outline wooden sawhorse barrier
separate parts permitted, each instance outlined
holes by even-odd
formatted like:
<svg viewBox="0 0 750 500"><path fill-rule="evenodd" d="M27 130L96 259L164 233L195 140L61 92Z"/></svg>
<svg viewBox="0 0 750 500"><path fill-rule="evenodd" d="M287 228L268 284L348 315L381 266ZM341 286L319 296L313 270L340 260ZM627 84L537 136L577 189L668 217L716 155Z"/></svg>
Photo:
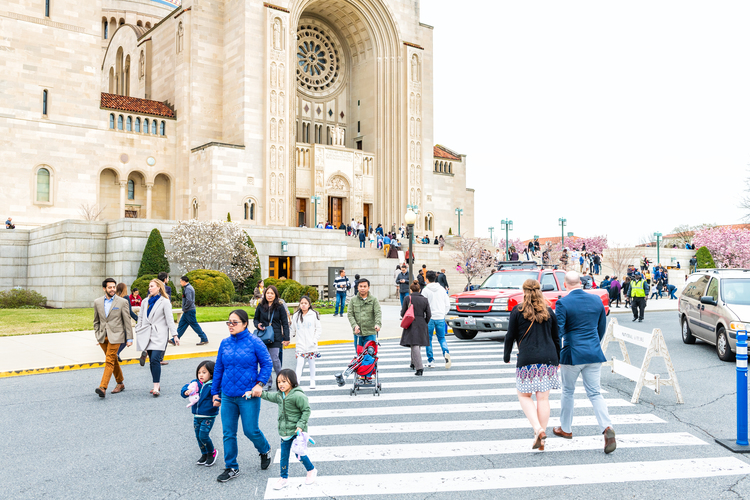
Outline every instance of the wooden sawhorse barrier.
<svg viewBox="0 0 750 500"><path fill-rule="evenodd" d="M612 372L636 382L635 390L631 399L631 403L638 403L641 391L644 387L654 390L655 394L660 394L660 386L672 386L676 395L677 403L683 404L684 402L673 365L664 339L660 329L655 329L650 333L646 333L636 330L620 326L615 318L611 318L606 333L601 342L601 348L606 357L607 348L610 342L618 342L620 346L623 357L621 361L613 357L603 364L610 366ZM639 368L631 364L626 344L628 342L647 349L641 367ZM648 371L651 360L655 357L660 357L664 359L669 375L669 379L662 379L659 374L653 374Z"/></svg>

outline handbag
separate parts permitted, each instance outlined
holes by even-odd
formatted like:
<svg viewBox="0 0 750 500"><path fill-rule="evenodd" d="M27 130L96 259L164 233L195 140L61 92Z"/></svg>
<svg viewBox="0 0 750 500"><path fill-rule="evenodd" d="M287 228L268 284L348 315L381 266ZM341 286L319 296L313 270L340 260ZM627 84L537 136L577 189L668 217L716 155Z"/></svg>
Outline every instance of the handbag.
<svg viewBox="0 0 750 500"><path fill-rule="evenodd" d="M273 344L275 340L275 336L272 324L275 310L271 313L271 318L267 327L263 330L255 329L254 333L264 344L269 345Z"/></svg>
<svg viewBox="0 0 750 500"><path fill-rule="evenodd" d="M405 329L408 329L414 320L415 319L414 306L410 298L410 304L405 314L404 315L400 326Z"/></svg>

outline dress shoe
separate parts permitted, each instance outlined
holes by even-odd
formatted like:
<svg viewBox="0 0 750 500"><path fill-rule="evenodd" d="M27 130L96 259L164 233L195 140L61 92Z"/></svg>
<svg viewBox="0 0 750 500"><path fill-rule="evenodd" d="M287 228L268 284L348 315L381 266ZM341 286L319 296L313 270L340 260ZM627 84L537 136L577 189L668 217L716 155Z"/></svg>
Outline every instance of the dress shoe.
<svg viewBox="0 0 750 500"><path fill-rule="evenodd" d="M637 319L638 318L633 318L632 322L633 321L634 323Z"/></svg>
<svg viewBox="0 0 750 500"><path fill-rule="evenodd" d="M106 389L101 387L97 387L95 390L95 393L99 395L100 398L105 398L106 394Z"/></svg>
<svg viewBox="0 0 750 500"><path fill-rule="evenodd" d="M546 439L546 434L544 430L544 429L539 428L541 429L535 434L535 438L533 444L532 449L539 449L544 452L544 442Z"/></svg>
<svg viewBox="0 0 750 500"><path fill-rule="evenodd" d="M639 319L638 322L643 322L643 319Z"/></svg>
<svg viewBox="0 0 750 500"><path fill-rule="evenodd" d="M616 450L616 446L615 431L611 427L607 427L603 433L605 438L605 442L604 453L608 454Z"/></svg>
<svg viewBox="0 0 750 500"><path fill-rule="evenodd" d="M160 364L163 365L168 365L169 363L165 361L161 361Z"/></svg>
<svg viewBox="0 0 750 500"><path fill-rule="evenodd" d="M571 433L564 432L561 427L557 426L559 427L553 427L553 434L560 437L567 439L572 439L573 437L572 431Z"/></svg>
<svg viewBox="0 0 750 500"><path fill-rule="evenodd" d="M202 341L198 343L195 345L200 346L205 345L209 343L208 341Z"/></svg>
<svg viewBox="0 0 750 500"><path fill-rule="evenodd" d="M125 387L123 383L118 383L114 389L110 392L113 394L119 393L125 390Z"/></svg>
<svg viewBox="0 0 750 500"><path fill-rule="evenodd" d="M139 359L139 362L140 366L144 366L145 364L148 353L144 350L141 355Z"/></svg>

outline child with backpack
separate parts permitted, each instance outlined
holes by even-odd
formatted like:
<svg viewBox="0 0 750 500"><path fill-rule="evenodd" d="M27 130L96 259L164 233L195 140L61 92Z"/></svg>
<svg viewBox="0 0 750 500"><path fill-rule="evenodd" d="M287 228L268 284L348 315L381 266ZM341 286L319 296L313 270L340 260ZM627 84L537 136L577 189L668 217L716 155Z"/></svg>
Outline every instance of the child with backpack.
<svg viewBox="0 0 750 500"><path fill-rule="evenodd" d="M188 405L192 410L194 417L194 430L202 455L195 464L209 467L216 463L217 451L214 447L209 435L219 411L219 407L214 406L211 394L212 382L215 363L209 360L203 360L196 369L196 379L183 386L180 394L190 401Z"/></svg>
<svg viewBox="0 0 750 500"><path fill-rule="evenodd" d="M274 486L275 490L284 489L288 484L289 457L295 437L302 432L306 432L308 420L311 412L308 399L298 384L295 372L290 369L283 369L277 375L276 384L278 391L271 393L264 391L261 395L262 399L279 405L278 416L278 431L281 438L280 451L280 479ZM317 472L307 455L297 456L308 471L305 484L310 485L316 481Z"/></svg>

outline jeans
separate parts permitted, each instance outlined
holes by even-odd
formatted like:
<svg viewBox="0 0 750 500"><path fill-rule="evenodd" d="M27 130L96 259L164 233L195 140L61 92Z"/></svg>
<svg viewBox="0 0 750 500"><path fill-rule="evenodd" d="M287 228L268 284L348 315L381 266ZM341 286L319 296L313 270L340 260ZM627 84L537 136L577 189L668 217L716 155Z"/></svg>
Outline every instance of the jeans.
<svg viewBox="0 0 750 500"><path fill-rule="evenodd" d="M434 362L432 343L433 330L437 338L443 354L444 355L449 352L447 342L445 338L447 327L445 320L435 320L431 319L428 323L428 329L429 343L426 347L426 352L429 363Z"/></svg>
<svg viewBox="0 0 750 500"><path fill-rule="evenodd" d="M594 274L599 275L600 273L600 265L598 264L594 264Z"/></svg>
<svg viewBox="0 0 750 500"><path fill-rule="evenodd" d="M358 346L363 346L369 341L376 341L376 335L365 335L367 336L360 335L356 335L355 333L354 337L354 341L355 353L356 351Z"/></svg>
<svg viewBox="0 0 750 500"><path fill-rule="evenodd" d="M611 427L611 421L609 417L607 406L600 392L600 381L601 363L593 363L578 365L561 365L562 391L560 421L563 432L571 432L574 409L574 394L576 382L580 374L588 398L591 402L600 428L600 432L604 432L607 427Z"/></svg>
<svg viewBox="0 0 750 500"><path fill-rule="evenodd" d="M282 439L280 445L280 478L288 478L289 458L294 438L286 440ZM309 456L302 456L298 458L308 472L313 470L315 468L308 457Z"/></svg>
<svg viewBox="0 0 750 500"><path fill-rule="evenodd" d="M253 444L258 452L262 454L270 452L270 446L258 425L261 402L261 398L254 397L247 399L243 396L232 397L221 394L221 420L223 429L224 459L226 468L238 469L237 457L238 453L237 438L238 420L242 420L243 433Z"/></svg>
<svg viewBox="0 0 750 500"><path fill-rule="evenodd" d="M280 354L281 348L268 347L268 351L272 361L273 367L273 371L278 375L282 368L282 363L280 358ZM269 391L273 386L273 372L267 381L266 387Z"/></svg>
<svg viewBox="0 0 750 500"><path fill-rule="evenodd" d="M189 326L196 332L202 342L206 342L209 340L199 325L196 318L196 310L195 309L188 311L184 312L180 319L177 329L178 336L180 339Z"/></svg>
<svg viewBox="0 0 750 500"><path fill-rule="evenodd" d="M365 240L360 240L359 247L360 248L365 248Z"/></svg>
<svg viewBox="0 0 750 500"><path fill-rule="evenodd" d="M215 422L215 418L194 417L194 427L196 438L198 442L200 450L202 454L212 456L215 448L209 435L212 428Z"/></svg>
<svg viewBox="0 0 750 500"><path fill-rule="evenodd" d="M408 290L407 292L399 292L399 294L400 304L403 305L403 301L409 294Z"/></svg>
<svg viewBox="0 0 750 500"><path fill-rule="evenodd" d="M340 314L343 315L346 303L346 291L336 291L336 299L335 306L334 315Z"/></svg>
<svg viewBox="0 0 750 500"><path fill-rule="evenodd" d="M149 350L147 351L149 358L150 363L149 365L152 376L153 383L160 383L161 366L161 362L165 351L159 350Z"/></svg>
<svg viewBox="0 0 750 500"><path fill-rule="evenodd" d="M677 299L676 295L675 297L676 287L674 288L670 288L669 291L669 299Z"/></svg>

